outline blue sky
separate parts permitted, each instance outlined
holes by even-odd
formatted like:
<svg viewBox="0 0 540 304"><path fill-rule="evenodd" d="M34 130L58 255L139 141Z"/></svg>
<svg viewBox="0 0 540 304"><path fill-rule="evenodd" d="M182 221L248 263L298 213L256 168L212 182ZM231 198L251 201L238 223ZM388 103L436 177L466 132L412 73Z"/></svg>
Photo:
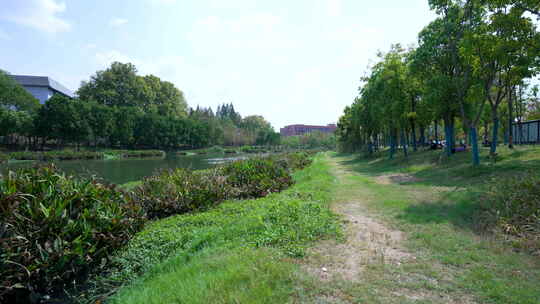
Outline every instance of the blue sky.
<svg viewBox="0 0 540 304"><path fill-rule="evenodd" d="M324 124L336 122L344 107L352 102L368 64L373 61L378 50L387 50L392 43L401 43L406 46L416 42L417 33L436 16L428 7L427 0L287 0L260 1L236 0L92 0L1 0L0 13L0 68L15 74L50 76L75 91L82 80L86 80L98 70L105 69L112 61L133 62L141 74L152 74L173 83L185 93L190 106L215 106L224 102L232 102L243 115L262 114L277 128L293 123Z"/></svg>

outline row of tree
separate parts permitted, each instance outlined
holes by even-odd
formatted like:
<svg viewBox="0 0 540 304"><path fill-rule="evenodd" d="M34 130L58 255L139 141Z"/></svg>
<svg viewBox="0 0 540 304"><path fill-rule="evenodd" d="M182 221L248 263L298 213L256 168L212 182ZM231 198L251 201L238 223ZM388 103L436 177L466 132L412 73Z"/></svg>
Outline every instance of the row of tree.
<svg viewBox="0 0 540 304"><path fill-rule="evenodd" d="M78 98L73 99L56 94L42 105L29 93L12 79L7 73L0 71L0 136L5 144L41 150L46 144L86 146L155 148L168 149L192 147L197 148L212 145L274 145L279 143L280 137L262 116L255 115L242 118L231 103L219 106L215 115L211 108L189 108L182 92L171 83L164 81L153 75L139 76L134 65L115 62L107 70L99 71L88 81L82 83L78 92Z"/></svg>
<svg viewBox="0 0 540 304"><path fill-rule="evenodd" d="M437 139L442 121L447 156L451 156L456 146L456 136L460 136L472 146L472 160L475 165L479 164L478 133L479 127L490 133L491 153L496 153L497 144L501 137L505 137L511 147L513 142L512 123L523 120L528 112L534 108L527 104L530 99L526 95L536 91L526 90L528 82L540 71L540 36L537 25L540 2L525 0L429 0L429 4L440 16L421 31L418 38L418 47L405 50L399 45L393 45L388 53L378 53L380 61L372 66L368 75L362 78L363 83L353 104L346 109L338 124L339 145L342 149L350 151L365 149L370 153L382 146L389 145L391 158L400 146L406 156L410 145L416 150L418 143L425 143L427 138ZM501 123L507 136L500 135Z"/></svg>

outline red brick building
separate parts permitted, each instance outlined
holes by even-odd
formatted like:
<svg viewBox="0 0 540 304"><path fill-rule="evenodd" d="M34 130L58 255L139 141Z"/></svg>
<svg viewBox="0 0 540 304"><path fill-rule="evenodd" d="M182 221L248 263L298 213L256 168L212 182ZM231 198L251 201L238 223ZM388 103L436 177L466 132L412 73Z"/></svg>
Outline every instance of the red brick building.
<svg viewBox="0 0 540 304"><path fill-rule="evenodd" d="M305 125L301 124L296 124L294 125L290 125L280 129L280 134L283 136L289 136L300 135L308 133L315 131L319 131L323 133L333 133L336 129L337 128L335 124L329 124L326 126Z"/></svg>

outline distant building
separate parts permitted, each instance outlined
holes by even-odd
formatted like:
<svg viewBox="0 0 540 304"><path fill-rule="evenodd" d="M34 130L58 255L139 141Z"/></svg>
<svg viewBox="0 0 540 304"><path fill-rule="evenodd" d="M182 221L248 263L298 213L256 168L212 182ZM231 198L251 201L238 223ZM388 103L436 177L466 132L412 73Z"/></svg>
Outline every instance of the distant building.
<svg viewBox="0 0 540 304"><path fill-rule="evenodd" d="M315 131L319 131L323 133L333 133L336 129L337 128L335 124L329 124L326 126L304 125L302 124L297 124L293 125L290 125L280 129L280 134L283 136L288 136L301 135Z"/></svg>
<svg viewBox="0 0 540 304"><path fill-rule="evenodd" d="M48 77L44 76L36 76L14 75L10 75L10 76L36 98L38 99L40 103L44 103L55 94L59 94L63 95L67 97L73 98L74 96L73 92L54 80Z"/></svg>

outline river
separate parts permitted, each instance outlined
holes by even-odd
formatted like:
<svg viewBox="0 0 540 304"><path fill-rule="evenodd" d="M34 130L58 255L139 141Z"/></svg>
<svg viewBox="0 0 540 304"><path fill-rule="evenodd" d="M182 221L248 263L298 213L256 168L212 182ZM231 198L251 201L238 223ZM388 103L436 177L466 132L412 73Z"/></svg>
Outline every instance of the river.
<svg viewBox="0 0 540 304"><path fill-rule="evenodd" d="M223 154L213 154L182 156L174 153L168 153L166 157L162 158L127 159L113 160L86 160L64 161L54 161L55 165L62 170L70 174L77 176L84 176L95 175L111 183L120 184L140 180L145 177L150 176L159 170L165 169L184 168L195 169L193 170L211 168L221 163L232 160L246 158L245 155L224 156ZM23 167L33 166L37 162L16 162L0 165L0 171L4 174L8 169L12 170Z"/></svg>

